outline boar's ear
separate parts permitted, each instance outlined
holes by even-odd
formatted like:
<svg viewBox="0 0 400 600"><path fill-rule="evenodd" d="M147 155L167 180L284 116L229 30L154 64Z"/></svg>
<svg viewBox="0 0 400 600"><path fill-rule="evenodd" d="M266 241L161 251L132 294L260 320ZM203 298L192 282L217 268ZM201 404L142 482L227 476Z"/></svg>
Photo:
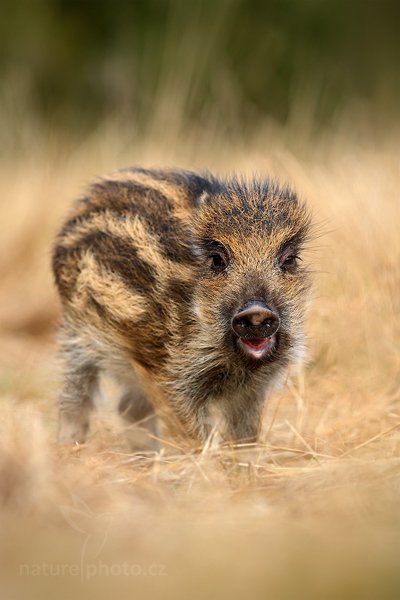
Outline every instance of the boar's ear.
<svg viewBox="0 0 400 600"><path fill-rule="evenodd" d="M208 193L205 189L204 191L202 191L200 195L197 196L195 200L195 204L196 208L201 208L205 203L210 196L209 191Z"/></svg>

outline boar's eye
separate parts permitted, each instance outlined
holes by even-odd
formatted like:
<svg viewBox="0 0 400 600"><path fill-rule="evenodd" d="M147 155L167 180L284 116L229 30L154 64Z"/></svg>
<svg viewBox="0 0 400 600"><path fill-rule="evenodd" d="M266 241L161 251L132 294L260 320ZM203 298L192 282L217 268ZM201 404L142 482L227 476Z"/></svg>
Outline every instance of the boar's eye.
<svg viewBox="0 0 400 600"><path fill-rule="evenodd" d="M209 258L210 262L210 267L213 272L217 273L221 272L227 268L228 264L227 257L223 255L224 254L217 252L213 252L215 253L210 254Z"/></svg>
<svg viewBox="0 0 400 600"><path fill-rule="evenodd" d="M296 252L293 248L286 248L279 257L279 266L283 272L293 272L297 266L300 259Z"/></svg>
<svg viewBox="0 0 400 600"><path fill-rule="evenodd" d="M204 240L204 245L207 255L207 260L210 268L213 273L220 273L226 269L229 263L229 253L225 246L219 242L215 240L209 239Z"/></svg>

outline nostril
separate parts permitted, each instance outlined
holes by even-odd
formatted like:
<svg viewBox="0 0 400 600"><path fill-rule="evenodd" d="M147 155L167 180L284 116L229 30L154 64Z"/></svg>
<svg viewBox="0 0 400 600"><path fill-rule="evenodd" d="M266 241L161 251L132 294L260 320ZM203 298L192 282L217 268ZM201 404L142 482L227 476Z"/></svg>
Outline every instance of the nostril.
<svg viewBox="0 0 400 600"><path fill-rule="evenodd" d="M261 323L261 326L268 328L271 328L273 324L274 320L270 318L266 319Z"/></svg>
<svg viewBox="0 0 400 600"><path fill-rule="evenodd" d="M238 327L244 328L252 326L252 323L250 319L248 318L239 318L238 320L234 319L234 321Z"/></svg>
<svg viewBox="0 0 400 600"><path fill-rule="evenodd" d="M250 302L234 316L232 320L232 328L239 337L248 338L255 338L270 337L276 332L279 327L280 321L278 316L264 304L259 302Z"/></svg>

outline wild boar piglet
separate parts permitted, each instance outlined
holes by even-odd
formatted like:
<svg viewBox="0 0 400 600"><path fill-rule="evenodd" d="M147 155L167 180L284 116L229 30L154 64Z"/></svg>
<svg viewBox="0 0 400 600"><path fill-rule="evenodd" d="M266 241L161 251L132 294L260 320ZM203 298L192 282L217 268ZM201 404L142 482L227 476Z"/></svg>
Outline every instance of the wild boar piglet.
<svg viewBox="0 0 400 600"><path fill-rule="evenodd" d="M106 371L119 381L124 391L119 406L130 419L139 421L154 415L161 418L169 433L202 445L209 435L212 425L211 413L220 414L220 432L224 441L257 441L266 394L286 372L288 366L302 356L304 347L304 326L310 278L301 254L310 232L310 216L305 206L290 188L270 179L219 178L183 171L132 168L119 171L94 183L78 202L59 233L53 253L53 270L62 305L60 344L65 367L64 385L60 397L59 440L65 442L84 442L89 424L89 418L100 372Z"/></svg>

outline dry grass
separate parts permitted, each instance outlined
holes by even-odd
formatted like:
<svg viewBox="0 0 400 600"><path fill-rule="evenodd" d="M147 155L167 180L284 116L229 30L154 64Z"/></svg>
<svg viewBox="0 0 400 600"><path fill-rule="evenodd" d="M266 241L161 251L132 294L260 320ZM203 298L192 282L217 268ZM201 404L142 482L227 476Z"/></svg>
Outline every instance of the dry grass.
<svg viewBox="0 0 400 600"><path fill-rule="evenodd" d="M343 124L337 132L311 141L294 128L279 132L267 125L250 144L222 141L210 130L158 140L150 135L146 143L133 144L110 124L79 147L68 147L54 140L38 143L36 134L27 142L20 158L0 167L2 237L0 241L0 400L1 598L138 597L316 599L399 598L400 580L397 561L400 548L400 519L399 297L400 269L399 136L394 133L383 142L349 136ZM309 322L310 352L308 365L291 374L284 389L272 398L265 414L265 444L246 453L209 449L198 455L183 455L173 449L159 456L132 454L121 424L106 408L98 413L88 443L82 448L59 448L55 443L57 376L54 335L58 307L49 272L49 253L52 237L70 202L88 180L115 167L139 163L207 168L220 172L236 171L269 173L293 182L311 205L322 233L309 255L315 271L315 294Z"/></svg>

